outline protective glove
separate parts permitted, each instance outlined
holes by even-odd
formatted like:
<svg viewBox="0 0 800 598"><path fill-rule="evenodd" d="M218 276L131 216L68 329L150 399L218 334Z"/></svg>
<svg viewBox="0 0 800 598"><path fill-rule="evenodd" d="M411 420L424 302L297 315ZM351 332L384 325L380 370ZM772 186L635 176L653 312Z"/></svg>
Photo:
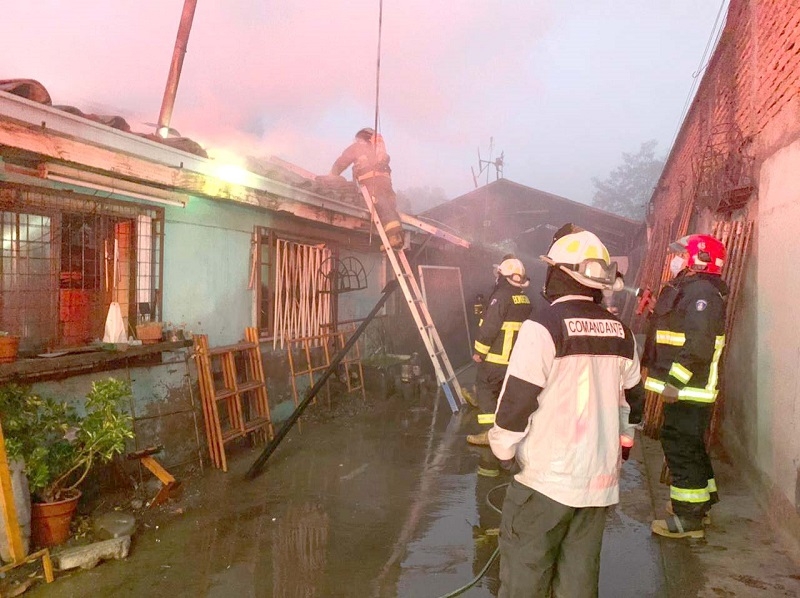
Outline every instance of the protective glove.
<svg viewBox="0 0 800 598"><path fill-rule="evenodd" d="M628 436L620 435L621 454L623 462L627 461L629 459L630 453L634 445L634 439Z"/></svg>
<svg viewBox="0 0 800 598"><path fill-rule="evenodd" d="M678 402L679 393L679 389L675 387L670 384L667 384L661 394L662 402L671 404Z"/></svg>

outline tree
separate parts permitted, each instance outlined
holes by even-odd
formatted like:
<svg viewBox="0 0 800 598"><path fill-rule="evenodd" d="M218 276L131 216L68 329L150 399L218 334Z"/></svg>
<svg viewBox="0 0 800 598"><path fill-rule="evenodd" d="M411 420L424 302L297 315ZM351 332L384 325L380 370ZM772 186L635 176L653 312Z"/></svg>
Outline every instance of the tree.
<svg viewBox="0 0 800 598"><path fill-rule="evenodd" d="M400 211L411 214L417 214L425 211L448 200L444 190L438 187L432 188L427 186L425 187L413 187L397 191L397 206Z"/></svg>
<svg viewBox="0 0 800 598"><path fill-rule="evenodd" d="M591 178L596 189L592 202L593 206L619 215L638 220L643 220L646 208L662 171L666 159L655 157L656 140L643 142L637 154L622 153L623 163L613 170L605 180Z"/></svg>

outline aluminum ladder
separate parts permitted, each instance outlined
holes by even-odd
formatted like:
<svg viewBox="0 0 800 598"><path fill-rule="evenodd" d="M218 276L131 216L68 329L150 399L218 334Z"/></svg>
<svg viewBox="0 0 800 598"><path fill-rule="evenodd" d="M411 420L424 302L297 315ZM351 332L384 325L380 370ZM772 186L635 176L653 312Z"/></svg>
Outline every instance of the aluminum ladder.
<svg viewBox="0 0 800 598"><path fill-rule="evenodd" d="M437 383L442 390L453 413L457 413L465 403L460 385L435 326L416 279L403 249L395 250L391 247L385 230L375 208L373 200L366 186L360 184L359 189L366 203L381 240L382 244L399 284L434 368Z"/></svg>

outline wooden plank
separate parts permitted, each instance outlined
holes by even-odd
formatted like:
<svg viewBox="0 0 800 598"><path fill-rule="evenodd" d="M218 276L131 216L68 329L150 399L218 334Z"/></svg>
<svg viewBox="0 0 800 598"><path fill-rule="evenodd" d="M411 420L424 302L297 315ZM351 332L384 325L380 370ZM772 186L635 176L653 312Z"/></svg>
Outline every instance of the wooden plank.
<svg viewBox="0 0 800 598"><path fill-rule="evenodd" d="M208 401L209 391L206 384L205 367L202 357L202 339L201 335L193 335L195 347L194 355L201 398L201 405L203 413L203 419L210 459L213 466L219 467L215 453L216 449L215 442L214 433L211 426L210 413L208 406Z"/></svg>
<svg viewBox="0 0 800 598"><path fill-rule="evenodd" d="M209 347L208 354L214 356L221 355L225 353L236 352L240 352L248 350L254 348L254 344L249 342L242 342L234 344L221 346L210 348Z"/></svg>
<svg viewBox="0 0 800 598"><path fill-rule="evenodd" d="M19 563L25 559L25 553L22 542L22 537L16 510L11 479L1 422L0 425L0 507L4 521L10 556L14 563Z"/></svg>
<svg viewBox="0 0 800 598"><path fill-rule="evenodd" d="M225 470L226 466L224 459L223 441L214 396L214 386L210 368L210 360L207 354L208 346L206 335L195 335L196 353L197 358L198 374L203 402L204 420L206 424L206 428L209 453L215 467Z"/></svg>
<svg viewBox="0 0 800 598"><path fill-rule="evenodd" d="M178 341L158 343L150 345L131 346L126 350L96 350L92 352L65 355L59 357L20 359L14 362L6 364L0 364L0 382L4 382L57 374L74 369L86 369L138 357L179 350L191 346L191 341Z"/></svg>
<svg viewBox="0 0 800 598"><path fill-rule="evenodd" d="M143 457L140 459L141 463L157 477L161 483L166 485L174 483L177 480L167 471L153 457L148 455Z"/></svg>
<svg viewBox="0 0 800 598"><path fill-rule="evenodd" d="M259 333L257 328L253 327L248 327L245 332L245 336L247 340L255 344L255 349L250 354L253 364L254 377L263 383L258 390L259 414L267 418L267 423L268 439L271 440L274 436L274 428L271 420L271 416L266 385L266 379L263 367L262 357L260 349Z"/></svg>

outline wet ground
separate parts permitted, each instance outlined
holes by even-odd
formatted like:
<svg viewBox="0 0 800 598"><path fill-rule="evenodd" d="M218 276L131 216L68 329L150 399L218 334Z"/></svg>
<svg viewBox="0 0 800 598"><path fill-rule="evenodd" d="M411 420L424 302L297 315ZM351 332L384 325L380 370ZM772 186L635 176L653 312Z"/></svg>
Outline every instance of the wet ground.
<svg viewBox="0 0 800 598"><path fill-rule="evenodd" d="M417 395L401 384L400 391L387 397L380 393L335 399L331 410L323 404L311 406L267 463L261 477L247 482L243 476L262 448L230 447L228 473L207 469L203 476L186 479L183 498L155 511L139 512L140 522L127 560L106 562L89 571L58 572L55 584L39 583L24 595L48 598L183 596L200 597L439 597L468 583L484 566L497 546L498 515L486 500L500 507L508 478L480 478L475 472L488 450L466 445L465 435L476 430L473 409L452 416L445 400L431 391ZM800 596L800 561L788 545L780 541L731 462L715 461L722 502L712 510L713 522L704 540L667 540L650 535L649 525L655 511L662 517L669 489L658 481L663 459L658 442L640 437L630 460L623 466L621 503L609 514L602 552L600 598L651 597L745 597ZM476 598L498 595L498 563L464 596ZM462 376L469 383L470 370Z"/></svg>
<svg viewBox="0 0 800 598"><path fill-rule="evenodd" d="M312 405L302 419L302 430L293 429L267 463L261 477L245 482L244 473L261 450L244 447L230 449L232 468L226 473L208 469L203 477L188 481L184 499L135 535L129 558L105 563L91 570L59 574L56 584L38 586L27 595L51 598L95 596L202 596L439 597L469 582L484 566L496 548L499 516L487 503L487 498L500 507L508 478L483 478L475 474L488 449L468 447L464 436L475 429L473 409L452 416L445 400L433 392L414 393L401 385L401 391L387 398L374 395L336 400L332 409ZM609 517L602 554L601 597L666 596L659 545L649 532L652 504L642 464L635 454L623 470L623 501ZM463 595L473 597L496 596L498 587L498 567L496 561L477 585Z"/></svg>

